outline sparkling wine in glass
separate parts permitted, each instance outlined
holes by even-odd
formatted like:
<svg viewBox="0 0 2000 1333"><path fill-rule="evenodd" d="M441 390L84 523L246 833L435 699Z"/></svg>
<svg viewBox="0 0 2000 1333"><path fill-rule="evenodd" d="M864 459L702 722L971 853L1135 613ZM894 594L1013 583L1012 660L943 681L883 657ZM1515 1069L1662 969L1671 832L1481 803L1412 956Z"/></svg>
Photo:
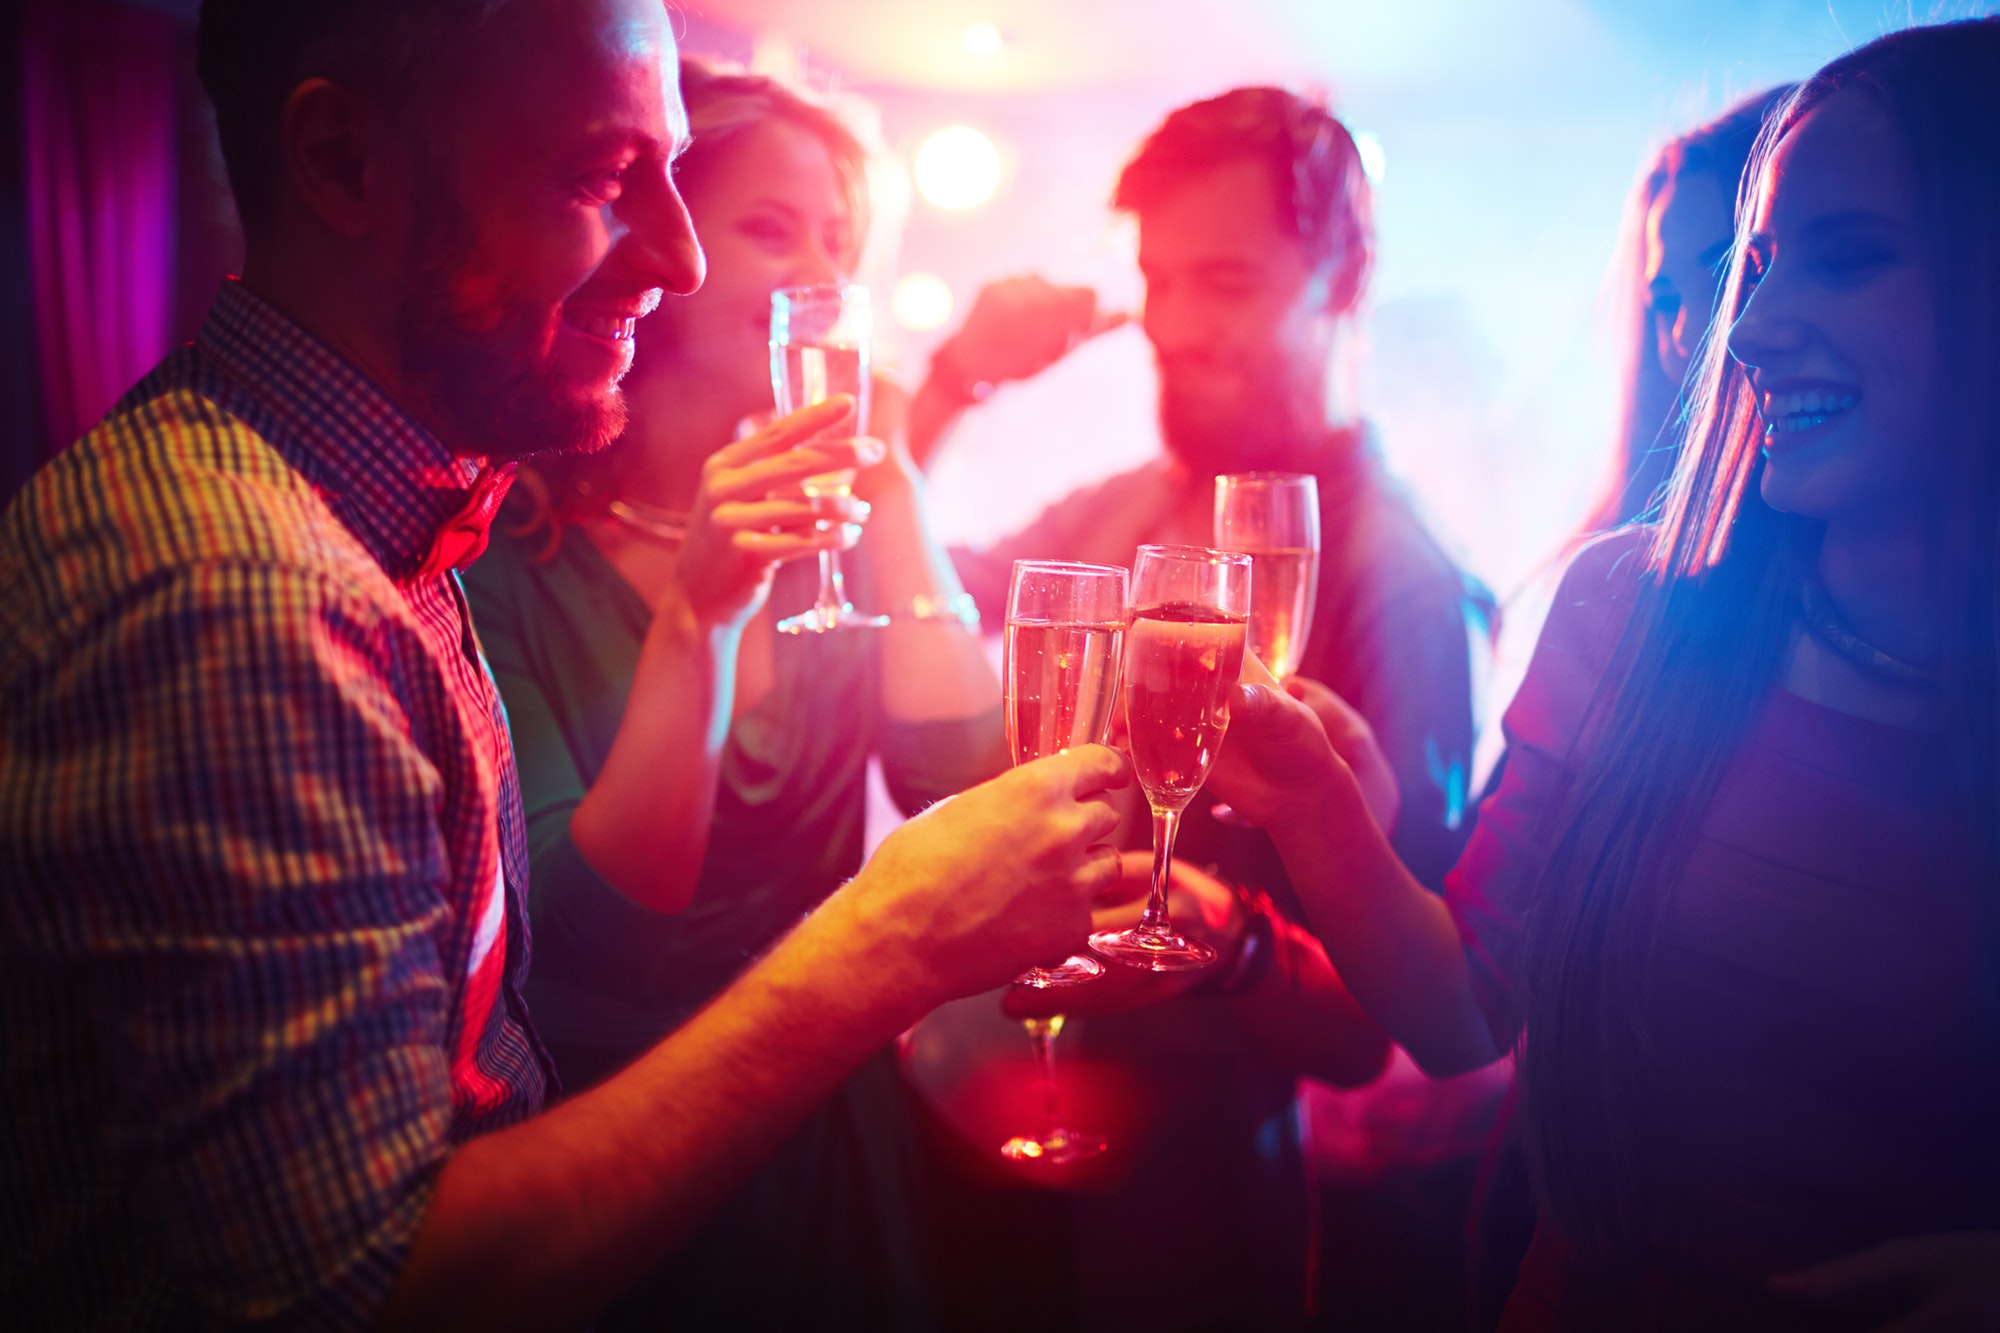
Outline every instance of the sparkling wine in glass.
<svg viewBox="0 0 2000 1333"><path fill-rule="evenodd" d="M773 293L770 341L771 371L777 409L784 415L844 393L855 398L855 434L865 433L869 398L871 317L868 291L859 285L822 285L782 289ZM858 628L880 628L888 623L887 617L858 613L846 598L838 551L819 553L820 586L814 606L778 623L776 629L789 635ZM824 501L848 497L856 474L851 468L807 478L800 486L803 493L818 509Z"/></svg>
<svg viewBox="0 0 2000 1333"><path fill-rule="evenodd" d="M1108 733L1119 680L1120 652L1125 630L1128 574L1120 568L1060 562L1018 561L1013 565L1004 635L1005 718L1013 762L1026 763L1074 745L1103 743ZM1033 968L1015 983L1042 990L1099 977L1103 966L1093 958L1077 956L1054 968Z"/></svg>
<svg viewBox="0 0 2000 1333"><path fill-rule="evenodd" d="M1316 604L1320 549L1318 490L1316 478L1309 474L1258 472L1217 476L1214 512L1215 547L1249 555L1252 565L1251 602L1248 647L1281 684L1296 673L1308 641ZM1224 802L1210 808L1212 818L1244 827L1248 823Z"/></svg>
<svg viewBox="0 0 2000 1333"><path fill-rule="evenodd" d="M1019 765L1075 745L1103 742L1108 732L1119 681L1120 651L1125 629L1128 577L1124 569L1059 562L1017 561L1013 567L1004 637L1005 716L1012 757ZM1065 1021L1061 1014L1026 1020L1044 1100L1044 1126L1038 1133L1013 1136L999 1150L1010 1159L1059 1165L1098 1155L1107 1147L1103 1138L1064 1126L1054 1062L1054 1043ZM1073 956L1053 967L1035 967L1015 980L1017 986L1041 990L1076 985L1102 975L1103 965L1090 956Z"/></svg>
<svg viewBox="0 0 2000 1333"><path fill-rule="evenodd" d="M1205 782L1227 728L1229 699L1239 677L1246 644L1252 579L1249 556L1199 547L1141 546L1134 569L1132 616L1125 646L1124 688L1129 747L1136 775L1152 809L1154 830L1154 860L1150 896L1140 922L1129 930L1093 933L1089 944L1101 956L1149 971L1189 971L1210 965L1217 955L1207 944L1181 936L1168 918L1167 897L1172 850L1181 814Z"/></svg>

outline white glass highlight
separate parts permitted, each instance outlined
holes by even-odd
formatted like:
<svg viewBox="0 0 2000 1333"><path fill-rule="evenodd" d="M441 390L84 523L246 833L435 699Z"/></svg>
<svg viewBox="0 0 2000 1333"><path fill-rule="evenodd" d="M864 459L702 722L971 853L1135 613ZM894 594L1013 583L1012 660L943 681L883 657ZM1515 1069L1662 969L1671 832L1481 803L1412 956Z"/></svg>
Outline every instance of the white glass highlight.
<svg viewBox="0 0 2000 1333"><path fill-rule="evenodd" d="M871 310L867 289L853 285L822 285L783 289L773 293L770 338L771 373L777 408L784 415L844 393L855 399L854 434L866 433L870 385ZM825 551L819 556L820 588L813 608L777 623L779 632L794 634L886 626L888 617L858 613L846 599L838 551ZM806 479L800 489L813 502L849 496L855 471L847 469Z"/></svg>
<svg viewBox="0 0 2000 1333"><path fill-rule="evenodd" d="M1091 948L1109 959L1149 971L1185 971L1203 968L1216 960L1213 948L1177 933L1168 917L1167 896L1172 849L1181 814L1205 781L1227 729L1229 699L1239 677L1246 643L1251 591L1250 560L1244 555L1197 547L1141 546L1134 571L1132 616L1125 646L1124 689L1129 742L1135 773L1151 804L1154 824L1154 863L1150 896L1139 924L1125 931L1092 934Z"/></svg>

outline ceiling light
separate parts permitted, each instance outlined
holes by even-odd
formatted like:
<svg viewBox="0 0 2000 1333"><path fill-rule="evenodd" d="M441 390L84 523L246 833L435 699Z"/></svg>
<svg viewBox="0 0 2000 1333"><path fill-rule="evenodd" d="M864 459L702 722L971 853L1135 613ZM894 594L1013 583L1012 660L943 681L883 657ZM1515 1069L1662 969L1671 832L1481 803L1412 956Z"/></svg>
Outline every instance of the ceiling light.
<svg viewBox="0 0 2000 1333"><path fill-rule="evenodd" d="M941 208L959 210L974 208L990 198L998 184L1000 169L998 153L987 137L971 127L957 126L938 131L923 143L915 158L914 172L918 189L925 199Z"/></svg>
<svg viewBox="0 0 2000 1333"><path fill-rule="evenodd" d="M983 57L995 55L1000 51L1003 41L1001 33L994 25L982 22L970 25L962 32L961 43L964 51L970 55Z"/></svg>
<svg viewBox="0 0 2000 1333"><path fill-rule="evenodd" d="M926 272L912 272L900 278L893 289L891 307L894 318L904 328L917 332L927 332L941 327L950 318L954 304L954 296L948 284L937 275Z"/></svg>

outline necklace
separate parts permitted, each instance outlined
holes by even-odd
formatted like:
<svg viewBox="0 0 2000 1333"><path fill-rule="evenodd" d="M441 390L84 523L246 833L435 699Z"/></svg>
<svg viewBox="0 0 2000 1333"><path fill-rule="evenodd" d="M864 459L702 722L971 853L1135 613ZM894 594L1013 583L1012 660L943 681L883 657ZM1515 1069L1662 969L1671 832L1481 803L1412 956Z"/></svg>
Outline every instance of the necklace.
<svg viewBox="0 0 2000 1333"><path fill-rule="evenodd" d="M661 541L678 542L686 538L689 515L636 501L613 499L607 506L607 511L613 518L638 531Z"/></svg>
<svg viewBox="0 0 2000 1333"><path fill-rule="evenodd" d="M1804 622L1814 637L1847 661L1885 683L1912 690L1930 690L1937 687L1940 677L1938 670L1913 665L1887 654L1865 641L1840 618L1818 577L1809 577L1803 585L1801 603Z"/></svg>

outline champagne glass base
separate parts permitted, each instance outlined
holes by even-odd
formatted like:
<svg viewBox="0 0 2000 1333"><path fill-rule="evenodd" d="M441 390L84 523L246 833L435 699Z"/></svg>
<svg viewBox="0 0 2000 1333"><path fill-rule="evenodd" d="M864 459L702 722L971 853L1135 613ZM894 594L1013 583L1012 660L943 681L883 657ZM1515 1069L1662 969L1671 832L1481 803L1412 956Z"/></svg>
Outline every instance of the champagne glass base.
<svg viewBox="0 0 2000 1333"><path fill-rule="evenodd" d="M1047 1130L1037 1136L1016 1136L1000 1146L999 1153L1010 1160L1058 1166L1090 1159L1102 1154L1108 1146L1106 1140L1083 1132L1059 1127Z"/></svg>
<svg viewBox="0 0 2000 1333"><path fill-rule="evenodd" d="M1174 972L1197 971L1212 965L1218 959L1216 950L1203 942L1188 939L1169 927L1134 927L1124 931L1102 931L1089 936L1089 946L1097 954L1124 965L1151 972Z"/></svg>
<svg viewBox="0 0 2000 1333"><path fill-rule="evenodd" d="M1101 977L1105 970L1103 964L1094 958L1079 955L1070 957L1054 967L1034 967L1014 980L1014 986L1037 990L1055 989L1083 984Z"/></svg>
<svg viewBox="0 0 2000 1333"><path fill-rule="evenodd" d="M858 612L851 604L844 603L836 606L816 606L779 622L775 627L778 632L790 635L812 634L855 629L876 629L886 627L890 622L889 617Z"/></svg>

